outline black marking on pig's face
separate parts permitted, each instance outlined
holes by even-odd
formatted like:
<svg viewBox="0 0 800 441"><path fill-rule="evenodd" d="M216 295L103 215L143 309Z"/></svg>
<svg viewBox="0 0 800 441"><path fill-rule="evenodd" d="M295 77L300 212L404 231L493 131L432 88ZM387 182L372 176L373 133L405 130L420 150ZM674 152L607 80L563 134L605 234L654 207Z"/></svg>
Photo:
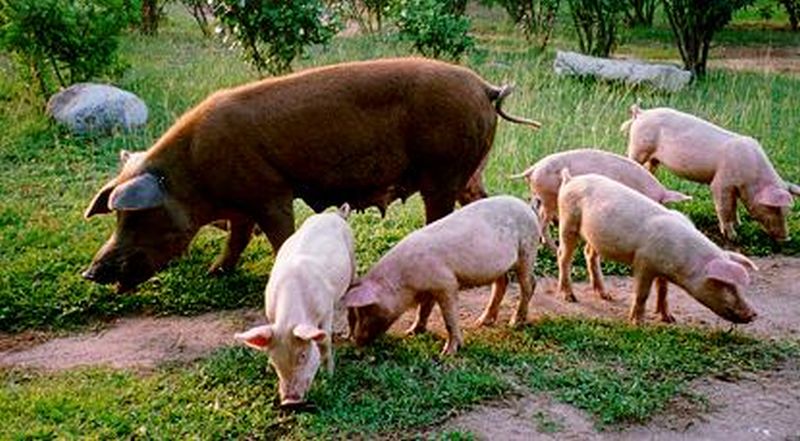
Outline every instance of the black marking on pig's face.
<svg viewBox="0 0 800 441"><path fill-rule="evenodd" d="M95 256L89 267L83 274L86 279L102 284L117 283L120 292L126 291L147 280L164 267L174 258L180 255L188 246L195 232L187 228L185 222L181 222L164 207L159 207L151 209L132 211L118 211L116 230Z"/></svg>

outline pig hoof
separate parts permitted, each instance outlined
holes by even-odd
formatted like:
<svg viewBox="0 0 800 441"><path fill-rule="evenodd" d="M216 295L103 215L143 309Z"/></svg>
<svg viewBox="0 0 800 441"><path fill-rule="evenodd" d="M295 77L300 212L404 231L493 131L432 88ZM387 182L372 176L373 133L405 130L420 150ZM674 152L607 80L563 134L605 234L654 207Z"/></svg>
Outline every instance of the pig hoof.
<svg viewBox="0 0 800 441"><path fill-rule="evenodd" d="M664 323L672 324L676 322L676 319L670 314L664 314L666 315L662 315L661 320Z"/></svg>
<svg viewBox="0 0 800 441"><path fill-rule="evenodd" d="M408 336L414 336L423 334L427 332L427 330L425 327L417 326L412 326L405 331L405 335Z"/></svg>
<svg viewBox="0 0 800 441"><path fill-rule="evenodd" d="M522 319L512 318L509 322L509 326L517 329L521 328L526 324L526 320Z"/></svg>
<svg viewBox="0 0 800 441"><path fill-rule="evenodd" d="M216 277L223 276L231 272L232 268L229 268L223 265L215 264L210 267L207 273L208 275Z"/></svg>
<svg viewBox="0 0 800 441"><path fill-rule="evenodd" d="M565 301L572 303L576 303L577 302L577 298L575 296L572 292L566 292L568 293L563 293L563 297Z"/></svg>
<svg viewBox="0 0 800 441"><path fill-rule="evenodd" d="M615 300L613 296L607 292L601 291L597 291L597 295L602 299L608 301L613 301Z"/></svg>
<svg viewBox="0 0 800 441"><path fill-rule="evenodd" d="M496 319L495 317L481 316L475 323L476 327L490 326L494 325Z"/></svg>
<svg viewBox="0 0 800 441"><path fill-rule="evenodd" d="M457 353L458 345L452 344L447 344L443 350L441 354L442 357L454 356Z"/></svg>

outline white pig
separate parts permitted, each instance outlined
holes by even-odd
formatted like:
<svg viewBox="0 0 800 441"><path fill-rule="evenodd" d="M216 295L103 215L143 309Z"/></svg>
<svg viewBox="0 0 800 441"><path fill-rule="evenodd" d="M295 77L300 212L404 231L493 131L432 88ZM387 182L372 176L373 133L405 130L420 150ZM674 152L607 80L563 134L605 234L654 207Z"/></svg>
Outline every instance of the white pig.
<svg viewBox="0 0 800 441"><path fill-rule="evenodd" d="M710 185L721 232L729 241L737 238L735 229L739 222L736 212L737 199L741 199L751 216L762 225L767 233L776 240L788 240L786 217L793 204L793 196L800 196L800 186L783 181L773 167L760 145L755 139L728 131L702 119L668 108L656 108L643 111L635 104L631 109L632 118L621 126L622 131L629 129L628 157L646 166L652 171L660 164L677 175L690 180Z"/></svg>
<svg viewBox="0 0 800 441"><path fill-rule="evenodd" d="M638 191L653 200L662 204L689 200L691 197L676 191L669 190L641 165L623 156L596 149L584 148L566 151L549 155L541 159L522 173L510 177L513 178L524 178L528 183L532 199L539 200L539 221L544 241L555 253L556 247L548 233L548 227L557 217L557 200L559 188L561 184L561 170L567 167L573 176L594 173L604 175Z"/></svg>
<svg viewBox="0 0 800 441"><path fill-rule="evenodd" d="M497 196L473 202L457 211L410 234L394 247L358 282L345 294L344 303L348 307L352 334L357 344L363 345L385 332L402 313L420 303L418 318L408 333L424 332L434 301L438 303L448 332L448 339L443 351L444 355L455 353L463 341L458 321L458 305L457 296L459 288L477 286L493 283L491 300L478 321L480 325L489 325L497 319L498 309L507 285L506 273L513 268L517 272L521 293L518 306L511 320L512 325L524 323L527 316L528 304L536 285L531 275L536 256L539 229L536 215L531 207L519 199L508 196Z"/></svg>
<svg viewBox="0 0 800 441"><path fill-rule="evenodd" d="M566 296L572 295L570 276L571 261L579 237L583 237L595 253L611 260L631 265L633 269L635 297L630 312L630 320L636 324L642 321L646 301L655 280L657 287L657 310L664 322L673 322L666 301L668 281L681 287L694 298L720 316L734 323L748 323L756 317L756 313L743 298L742 293L749 282L748 268L755 270L755 265L743 255L723 250L696 229L684 215L664 207L628 187L601 175L588 174L572 178L566 168L562 177L563 183L558 197L559 213L559 291ZM592 285L597 290L604 290L596 258L587 263Z"/></svg>
<svg viewBox="0 0 800 441"><path fill-rule="evenodd" d="M338 212L313 215L284 243L277 254L265 292L266 316L268 324L235 335L235 338L256 349L266 351L279 379L279 393L282 407L301 405L322 360L331 374L334 368L331 337L335 303L344 295L352 281L355 273L355 263L352 233L346 221L350 209L346 203Z"/></svg>

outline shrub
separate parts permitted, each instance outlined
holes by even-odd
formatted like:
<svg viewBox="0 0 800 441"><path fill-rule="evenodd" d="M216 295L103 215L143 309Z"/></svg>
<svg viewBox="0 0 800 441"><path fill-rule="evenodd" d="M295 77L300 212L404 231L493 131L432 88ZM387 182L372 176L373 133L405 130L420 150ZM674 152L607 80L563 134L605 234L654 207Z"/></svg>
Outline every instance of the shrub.
<svg viewBox="0 0 800 441"><path fill-rule="evenodd" d="M517 26L521 28L527 40L531 41L534 37L539 39L539 46L543 49L546 47L552 34L559 11L561 0L496 0L490 3L496 3L501 5L507 12Z"/></svg>
<svg viewBox="0 0 800 441"><path fill-rule="evenodd" d="M709 48L714 34L729 23L735 11L752 3L754 0L661 0L668 18L679 50L686 69L691 71L697 77L703 77L706 72L706 67Z"/></svg>
<svg viewBox="0 0 800 441"><path fill-rule="evenodd" d="M779 0L786 10L789 17L790 22L790 26L793 31L798 31L800 24L800 0Z"/></svg>
<svg viewBox="0 0 800 441"><path fill-rule="evenodd" d="M466 17L452 12L454 7L450 2L442 2L435 0L399 0L395 14L401 39L412 42L414 49L426 56L438 58L445 56L456 59L474 46L474 38L468 34L470 26L470 20Z"/></svg>
<svg viewBox="0 0 800 441"><path fill-rule="evenodd" d="M0 0L0 46L13 54L19 64L39 85L43 94L47 95L52 92L51 82L54 77L62 87L118 69L117 57L118 37L128 18L120 0Z"/></svg>
<svg viewBox="0 0 800 441"><path fill-rule="evenodd" d="M627 5L625 0L567 0L577 35L581 52L596 56L607 57L616 45L617 41L617 32L620 15L625 9Z"/></svg>
<svg viewBox="0 0 800 441"><path fill-rule="evenodd" d="M341 0L334 3L341 12L344 17L356 21L362 31L369 33L381 32L383 27L383 19L386 13L390 8L392 0Z"/></svg>
<svg viewBox="0 0 800 441"><path fill-rule="evenodd" d="M274 0L213 0L215 16L220 20L227 38L232 38L232 46L241 46L249 62L262 74L266 71L271 74L280 74L290 71L292 61L303 53L308 45L328 43L338 30L338 23L327 13L324 3L320 0L298 0L294 1Z"/></svg>

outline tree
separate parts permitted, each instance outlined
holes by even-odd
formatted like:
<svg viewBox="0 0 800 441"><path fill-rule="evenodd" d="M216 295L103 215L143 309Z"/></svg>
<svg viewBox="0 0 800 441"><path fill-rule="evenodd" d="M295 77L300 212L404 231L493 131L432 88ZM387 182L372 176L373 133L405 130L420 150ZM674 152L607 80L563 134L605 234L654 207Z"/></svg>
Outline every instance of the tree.
<svg viewBox="0 0 800 441"><path fill-rule="evenodd" d="M246 57L262 76L265 71L271 74L281 74L290 71L292 61L298 56L302 54L308 45L328 43L338 30L338 24L330 15L321 0L213 0L215 15L225 29L226 40L231 41L231 46L243 48Z"/></svg>
<svg viewBox="0 0 800 441"><path fill-rule="evenodd" d="M394 12L401 39L411 42L416 50L426 56L437 58L443 55L452 58L457 58L474 46L474 38L469 35L470 21L467 17L452 12L453 6L447 2L443 2L439 0L400 0Z"/></svg>
<svg viewBox="0 0 800 441"><path fill-rule="evenodd" d="M141 32L146 35L156 35L158 28L158 24L165 15L164 10L168 0L141 0Z"/></svg>
<svg viewBox="0 0 800 441"><path fill-rule="evenodd" d="M800 24L800 0L778 0L785 8L789 16L790 24L792 31L798 31Z"/></svg>
<svg viewBox="0 0 800 441"><path fill-rule="evenodd" d="M632 25L652 25L657 5L657 0L628 0L629 6L625 9L626 21Z"/></svg>
<svg viewBox="0 0 800 441"><path fill-rule="evenodd" d="M754 0L661 0L672 29L675 40L686 69L692 72L695 77L699 78L705 76L709 49L714 34L729 23L735 11L752 3Z"/></svg>
<svg viewBox="0 0 800 441"><path fill-rule="evenodd" d="M607 57L617 43L617 28L619 21L619 17L626 7L625 0L567 0L578 38L581 52L595 56Z"/></svg>
<svg viewBox="0 0 800 441"><path fill-rule="evenodd" d="M538 36L539 42L539 46L543 49L546 47L552 34L560 6L562 0L496 0L490 3L498 3L504 8L517 26L521 28L527 40L529 41Z"/></svg>
<svg viewBox="0 0 800 441"><path fill-rule="evenodd" d="M52 81L56 80L62 88L75 82L84 81L118 68L117 57L118 37L128 19L120 0L0 0L0 47L10 52L19 65L40 87L42 94L47 95L53 92Z"/></svg>

